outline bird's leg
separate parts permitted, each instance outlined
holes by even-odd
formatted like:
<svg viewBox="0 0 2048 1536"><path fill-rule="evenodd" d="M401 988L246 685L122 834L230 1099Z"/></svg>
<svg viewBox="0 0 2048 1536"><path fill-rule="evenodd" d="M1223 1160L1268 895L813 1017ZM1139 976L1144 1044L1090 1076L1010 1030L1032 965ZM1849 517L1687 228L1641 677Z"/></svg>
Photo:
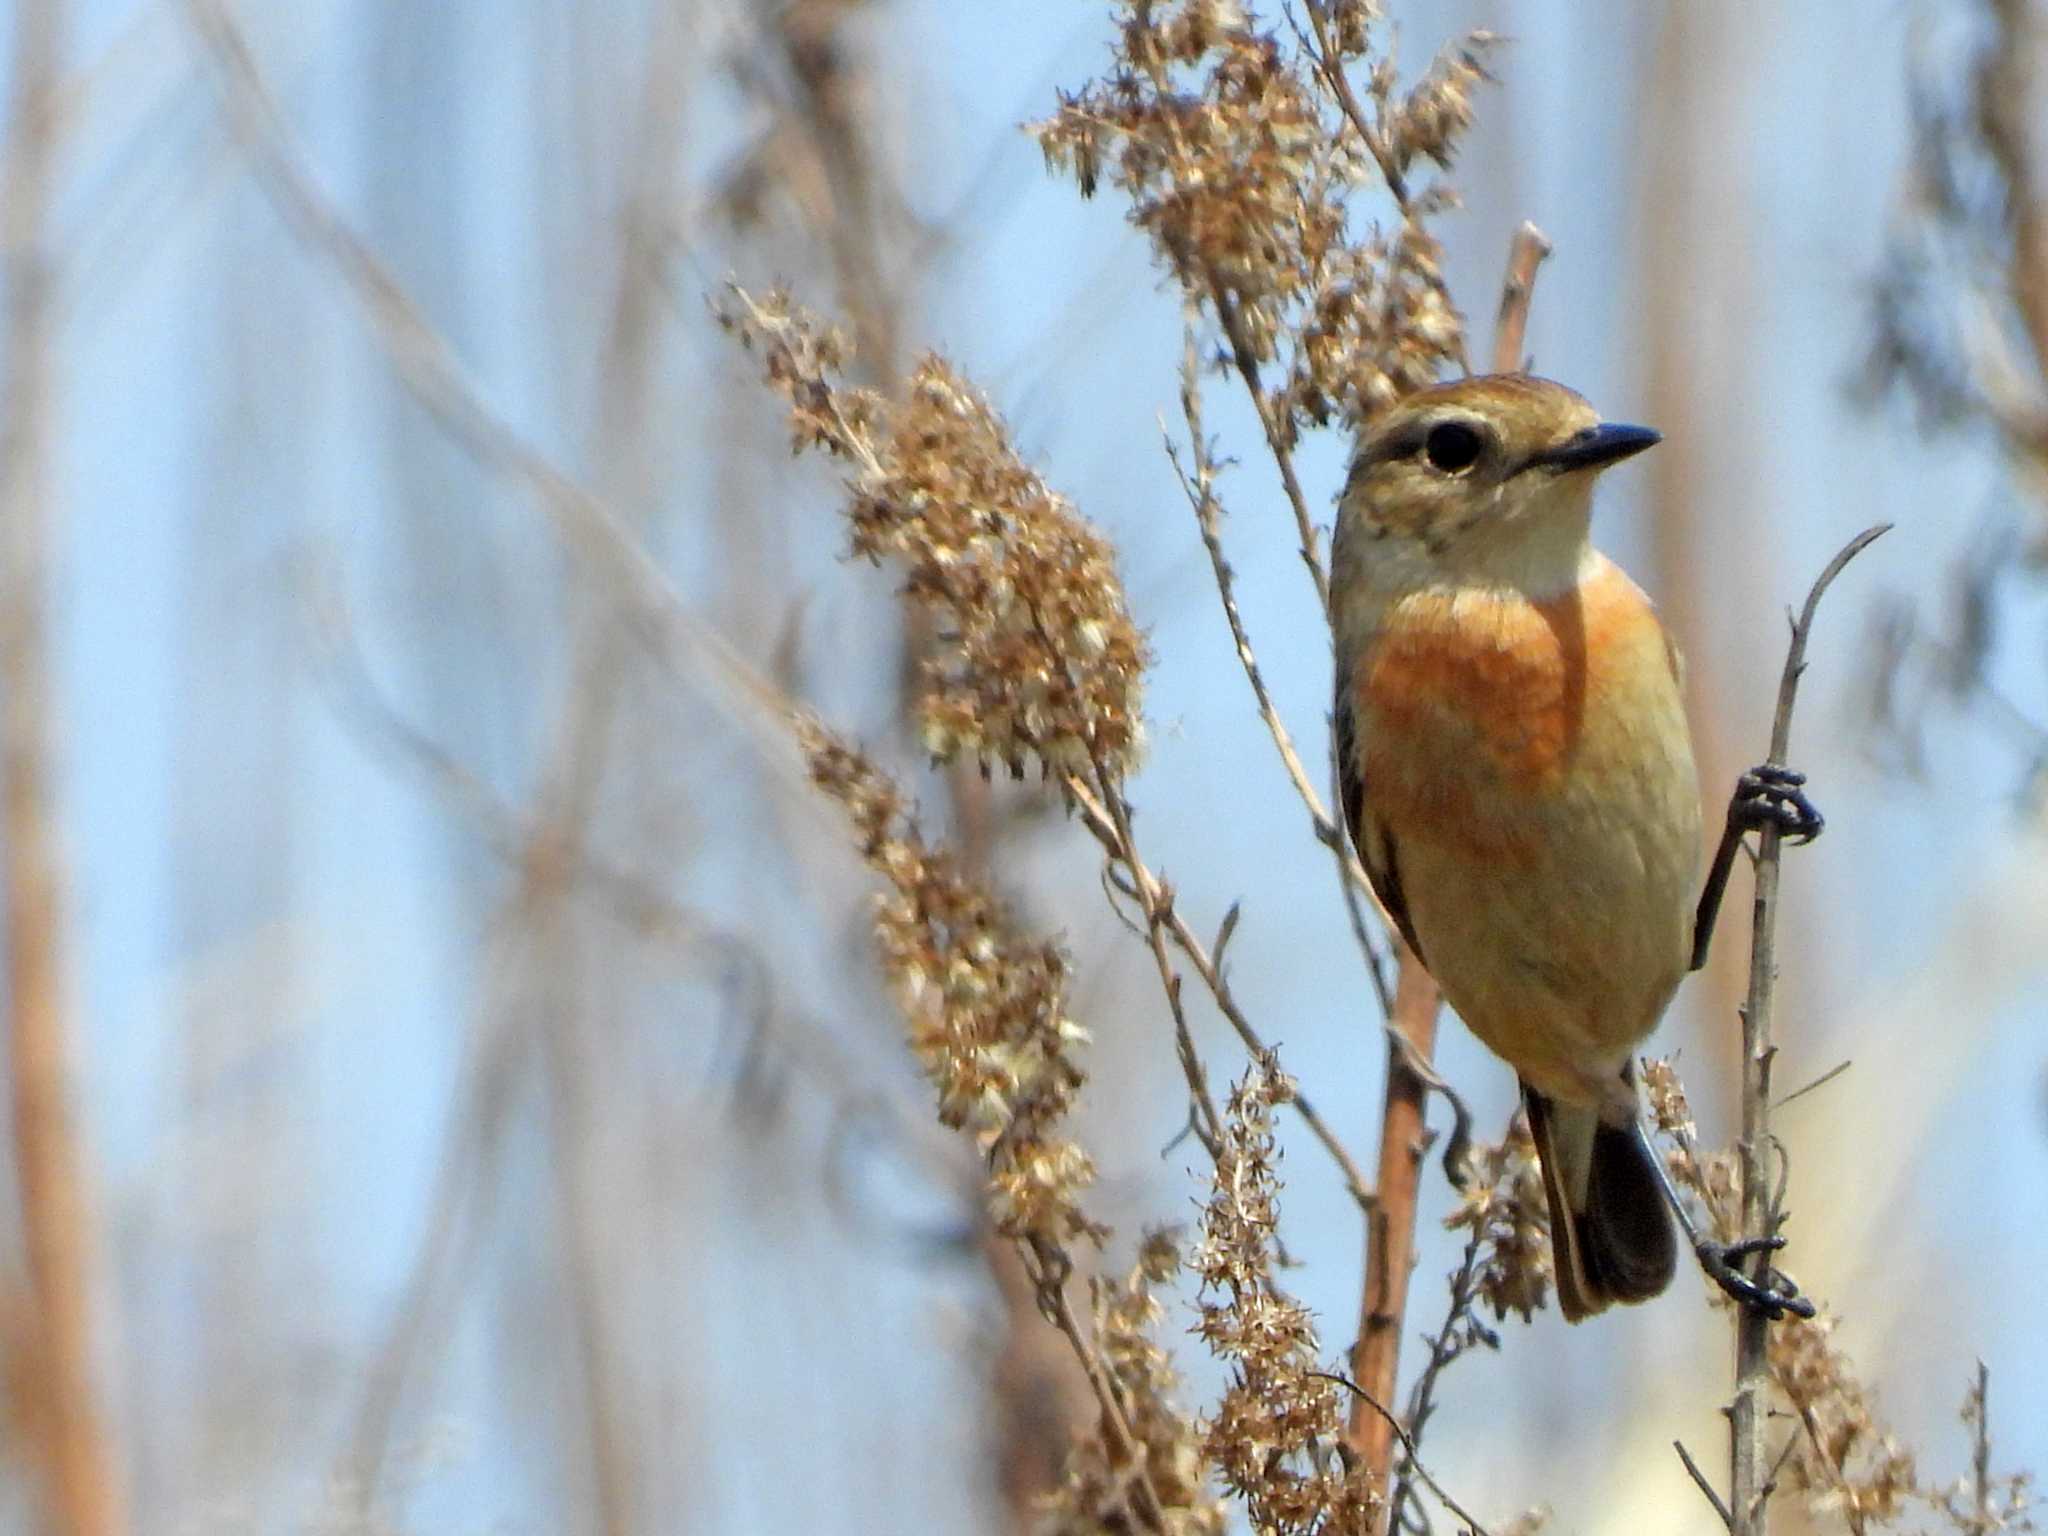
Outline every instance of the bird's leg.
<svg viewBox="0 0 2048 1536"><path fill-rule="evenodd" d="M1696 911L1691 969L1698 970L1705 964L1717 916L1738 849L1746 833L1775 825L1784 837L1798 844L1809 843L1824 830L1824 818L1804 793L1805 774L1768 762L1742 774L1729 804L1726 823Z"/></svg>
<svg viewBox="0 0 2048 1536"><path fill-rule="evenodd" d="M1634 1133L1647 1155L1663 1195L1706 1275L1734 1300L1774 1321L1790 1314L1809 1319L1816 1315L1815 1304L1800 1295L1795 1281L1775 1268L1766 1267L1760 1280L1753 1280L1738 1267L1741 1261L1759 1253L1772 1253L1784 1247L1787 1240L1781 1235L1743 1239L1727 1244L1706 1237L1671 1179L1664 1161L1639 1114L1634 1120Z"/></svg>

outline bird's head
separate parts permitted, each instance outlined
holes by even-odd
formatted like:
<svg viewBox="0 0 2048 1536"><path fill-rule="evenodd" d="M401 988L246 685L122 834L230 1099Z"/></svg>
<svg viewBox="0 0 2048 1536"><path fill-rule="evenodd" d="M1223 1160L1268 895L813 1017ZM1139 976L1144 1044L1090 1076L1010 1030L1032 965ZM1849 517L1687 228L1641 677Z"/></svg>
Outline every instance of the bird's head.
<svg viewBox="0 0 2048 1536"><path fill-rule="evenodd" d="M1382 593L1449 585L1515 587L1539 596L1571 586L1586 550L1592 483L1602 469L1658 443L1660 434L1643 427L1604 423L1583 397L1559 384L1526 375L1504 374L1468 378L1416 392L1385 410L1361 437L1340 503L1336 559L1340 583L1359 582Z"/></svg>

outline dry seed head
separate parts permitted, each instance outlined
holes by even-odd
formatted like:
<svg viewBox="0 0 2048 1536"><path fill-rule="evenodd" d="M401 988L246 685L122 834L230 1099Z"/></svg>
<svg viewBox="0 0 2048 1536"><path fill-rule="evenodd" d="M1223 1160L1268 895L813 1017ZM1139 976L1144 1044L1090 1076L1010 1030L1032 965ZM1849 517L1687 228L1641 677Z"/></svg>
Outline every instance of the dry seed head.
<svg viewBox="0 0 2048 1536"><path fill-rule="evenodd" d="M1640 1078L1658 1130L1666 1135L1690 1138L1697 1134L1685 1090L1672 1063L1667 1058L1644 1058L1640 1067Z"/></svg>
<svg viewBox="0 0 2048 1536"><path fill-rule="evenodd" d="M1278 1189L1272 1109L1292 1095L1289 1082L1256 1063L1230 1097L1200 1237L1189 1264L1200 1279L1200 1334L1214 1353L1232 1367L1232 1381L1207 1426L1205 1454L1226 1488L1246 1501L1255 1529L1277 1533L1373 1529L1382 1497L1359 1466L1348 1465L1338 1451L1344 1424L1342 1387L1321 1374L1318 1339L1309 1312L1280 1289L1273 1278Z"/></svg>
<svg viewBox="0 0 2048 1536"><path fill-rule="evenodd" d="M1171 1280L1180 1262L1172 1234L1156 1229L1145 1234L1136 1263L1122 1281L1097 1277L1091 1284L1094 1331L1099 1350L1118 1386L1134 1440L1143 1448L1147 1483L1159 1498L1163 1528L1174 1536L1221 1536L1227 1525L1226 1507L1208 1493L1201 1454L1201 1429L1174 1404L1181 1385L1168 1351L1153 1337L1164 1311L1153 1289ZM1101 1536L1128 1529L1127 1506L1130 1468L1111 1468L1099 1435L1089 1435L1072 1447L1062 1487L1046 1501L1039 1530L1043 1536Z"/></svg>
<svg viewBox="0 0 2048 1536"><path fill-rule="evenodd" d="M1405 187L1392 234L1353 235L1349 202L1356 187L1381 172L1313 57L1299 40L1260 31L1252 10L1183 0L1126 0L1115 58L1103 78L1062 99L1060 111L1036 129L1049 165L1072 173L1086 195L1106 176L1129 197L1132 221L1144 229L1188 296L1227 331L1234 329L1257 364L1279 363L1287 433L1302 421L1359 420L1393 398L1433 382L1464 358L1463 327L1442 280L1439 248L1425 221L1454 202L1446 189ZM1377 109L1375 139L1397 176L1418 156L1447 165L1471 117L1471 89L1482 78L1491 37L1475 33L1445 53L1408 96L1396 102L1392 58L1371 59L1369 94ZM1343 59L1370 59L1377 5L1339 3L1329 9L1333 52Z"/></svg>
<svg viewBox="0 0 2048 1536"><path fill-rule="evenodd" d="M1057 1130L1085 1077L1072 1054L1087 1036L1067 1014L1068 964L1059 946L1025 935L983 884L968 877L948 851L925 844L901 790L873 764L808 716L797 721L797 735L815 785L844 808L857 833L862 857L890 883L876 903L876 938L882 964L907 1018L912 1050L937 1091L940 1120L970 1132L990 1162L988 1201L995 1224L1005 1234L1058 1246L1078 1236L1097 1237L1102 1230L1084 1216L1078 1201L1095 1176L1088 1154Z"/></svg>
<svg viewBox="0 0 2048 1536"><path fill-rule="evenodd" d="M1130 615L1110 544L1019 458L994 410L939 357L927 357L916 366L900 403L848 386L840 378L849 358L843 338L777 292L757 301L736 287L722 321L762 358L766 380L786 398L796 448L821 448L848 466L850 545L854 553L901 567L909 596L935 619L936 639L923 660L918 711L922 740L935 759L1001 762L1017 775L1034 759L1043 772L1082 770L1099 763L1118 773L1135 767L1142 741L1143 640Z"/></svg>
<svg viewBox="0 0 2048 1536"><path fill-rule="evenodd" d="M1914 1458L1878 1419L1850 1360L1832 1344L1835 1319L1826 1313L1813 1319L1789 1318L1773 1325L1767 1343L1772 1378L1810 1432L1797 1437L1784 1474L1792 1486L1804 1492L1813 1511L1846 1521L1852 1530L1895 1519L1919 1491Z"/></svg>
<svg viewBox="0 0 2048 1536"><path fill-rule="evenodd" d="M1418 158L1426 158L1448 170L1456 151L1458 140L1473 120L1472 93L1479 84L1493 80L1486 67L1500 40L1491 32L1475 31L1441 51L1427 72L1398 106L1382 105L1381 128L1396 167L1405 173Z"/></svg>
<svg viewBox="0 0 2048 1536"><path fill-rule="evenodd" d="M1553 1257L1549 1238L1547 1209L1534 1142L1523 1116L1516 1114L1502 1143L1478 1146L1471 1152L1467 1185L1459 1208L1446 1219L1446 1227L1471 1232L1481 1244L1474 1280L1475 1291L1499 1321L1513 1310L1526 1322L1546 1303L1553 1277Z"/></svg>

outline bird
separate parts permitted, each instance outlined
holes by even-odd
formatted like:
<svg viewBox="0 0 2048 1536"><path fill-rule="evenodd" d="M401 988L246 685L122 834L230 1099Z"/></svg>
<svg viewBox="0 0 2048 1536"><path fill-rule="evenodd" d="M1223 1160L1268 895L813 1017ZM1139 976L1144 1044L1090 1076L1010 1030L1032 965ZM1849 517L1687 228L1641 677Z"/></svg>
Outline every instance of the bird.
<svg viewBox="0 0 2048 1536"><path fill-rule="evenodd" d="M1469 377L1420 389L1380 411L1360 433L1338 504L1330 582L1336 684L1333 720L1342 809L1366 875L1390 920L1471 1032L1516 1070L1547 1196L1559 1309L1570 1322L1663 1293L1677 1268L1673 1211L1712 1279L1775 1317L1797 1291L1773 1271L1754 1283L1731 1262L1766 1245L1706 1242L1676 1195L1642 1124L1633 1058L1704 951L1730 858L1718 858L1707 892L1699 891L1704 824L1678 648L1643 590L1589 539L1593 489L1600 474L1661 441L1654 429L1604 421L1579 393L1548 379L1517 373ZM1768 819L1806 839L1820 828L1795 772L1755 770L1738 785L1724 839Z"/></svg>

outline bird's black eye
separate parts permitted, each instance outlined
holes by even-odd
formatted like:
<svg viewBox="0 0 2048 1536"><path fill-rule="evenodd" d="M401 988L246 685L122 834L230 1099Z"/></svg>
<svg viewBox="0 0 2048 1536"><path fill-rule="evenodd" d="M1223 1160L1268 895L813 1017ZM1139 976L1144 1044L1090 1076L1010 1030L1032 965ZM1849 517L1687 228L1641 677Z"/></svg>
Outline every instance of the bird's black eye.
<svg viewBox="0 0 2048 1536"><path fill-rule="evenodd" d="M1430 430L1425 440L1424 449L1428 461L1433 468L1444 473L1457 473L1470 467L1480 456L1484 446L1480 433L1471 426L1456 422L1440 423Z"/></svg>

